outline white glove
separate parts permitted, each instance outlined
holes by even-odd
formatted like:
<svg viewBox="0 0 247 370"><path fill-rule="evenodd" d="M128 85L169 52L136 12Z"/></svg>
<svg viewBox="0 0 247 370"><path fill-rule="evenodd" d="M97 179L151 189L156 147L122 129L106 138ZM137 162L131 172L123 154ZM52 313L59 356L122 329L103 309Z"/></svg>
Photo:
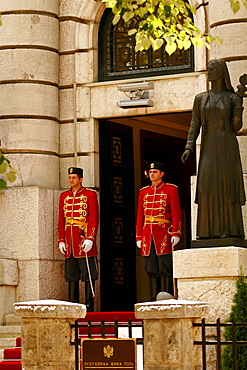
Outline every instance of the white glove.
<svg viewBox="0 0 247 370"><path fill-rule="evenodd" d="M176 246L176 243L177 245L180 240L180 238L176 236L172 236L171 239L171 243L172 247Z"/></svg>
<svg viewBox="0 0 247 370"><path fill-rule="evenodd" d="M59 242L59 248L60 252L64 255L66 252L66 247L64 242Z"/></svg>
<svg viewBox="0 0 247 370"><path fill-rule="evenodd" d="M142 242L141 240L140 240L136 242L137 247L140 248L141 248Z"/></svg>
<svg viewBox="0 0 247 370"><path fill-rule="evenodd" d="M84 252L86 253L90 251L93 245L93 241L88 239L85 239L82 247Z"/></svg>

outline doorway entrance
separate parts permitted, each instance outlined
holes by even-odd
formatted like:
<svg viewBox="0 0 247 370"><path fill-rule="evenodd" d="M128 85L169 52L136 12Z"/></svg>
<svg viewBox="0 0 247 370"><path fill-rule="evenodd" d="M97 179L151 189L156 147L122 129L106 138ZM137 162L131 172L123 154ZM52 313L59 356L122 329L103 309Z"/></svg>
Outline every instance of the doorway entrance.
<svg viewBox="0 0 247 370"><path fill-rule="evenodd" d="M164 181L178 185L182 214L182 237L180 243L180 248L188 248L191 240L191 209L190 186L190 176L196 173L195 153L193 153L184 165L180 159L185 147L186 139L191 117L191 112L135 117L119 118L100 121L100 197L101 211L100 230L101 250L100 254L101 284L101 311L133 311L135 302L149 300L149 292L148 279L144 271L142 258L135 242L135 228L136 208L139 188L151 184L147 175L149 162L164 162L165 168Z"/></svg>

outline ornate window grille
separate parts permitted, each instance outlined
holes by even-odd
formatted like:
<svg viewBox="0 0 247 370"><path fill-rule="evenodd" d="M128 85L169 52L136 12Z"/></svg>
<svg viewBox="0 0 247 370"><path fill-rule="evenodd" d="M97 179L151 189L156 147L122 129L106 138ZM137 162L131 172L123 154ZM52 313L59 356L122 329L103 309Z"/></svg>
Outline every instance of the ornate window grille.
<svg viewBox="0 0 247 370"><path fill-rule="evenodd" d="M111 10L107 9L102 19L99 32L99 81L140 77L145 77L155 75L159 75L192 72L194 69L194 59L193 46L188 50L178 50L170 56L165 51L165 46L155 51L152 48L135 53L135 35L128 36L128 30L135 27L137 20L132 20L126 23L121 20L114 27L112 24L112 15Z"/></svg>

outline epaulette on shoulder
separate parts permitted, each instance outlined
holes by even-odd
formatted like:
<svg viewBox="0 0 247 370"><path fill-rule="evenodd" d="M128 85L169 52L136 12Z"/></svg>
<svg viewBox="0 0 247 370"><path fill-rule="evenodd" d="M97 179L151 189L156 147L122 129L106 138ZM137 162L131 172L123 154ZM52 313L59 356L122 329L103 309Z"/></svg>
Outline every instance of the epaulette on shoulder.
<svg viewBox="0 0 247 370"><path fill-rule="evenodd" d="M67 189L65 190L64 190L60 193L63 194L69 191L71 189Z"/></svg>
<svg viewBox="0 0 247 370"><path fill-rule="evenodd" d="M148 188L150 186L148 185L140 189L139 190L139 191L143 191L141 190Z"/></svg>
<svg viewBox="0 0 247 370"><path fill-rule="evenodd" d="M178 186L174 184L168 183L165 184L168 185L173 186L177 188L178 188Z"/></svg>
<svg viewBox="0 0 247 370"><path fill-rule="evenodd" d="M97 193L95 189L87 188L85 188L86 190L91 191Z"/></svg>

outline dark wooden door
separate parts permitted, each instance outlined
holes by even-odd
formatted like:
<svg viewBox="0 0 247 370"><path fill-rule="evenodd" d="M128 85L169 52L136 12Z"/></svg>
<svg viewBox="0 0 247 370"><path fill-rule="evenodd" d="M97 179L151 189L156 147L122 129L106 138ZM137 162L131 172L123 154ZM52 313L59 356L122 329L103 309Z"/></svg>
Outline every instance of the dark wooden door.
<svg viewBox="0 0 247 370"><path fill-rule="evenodd" d="M123 311L134 310L134 305L136 301L135 238L135 217L134 186L133 151L133 136L131 127L110 122L105 120L101 120L99 129L100 137L100 248L101 303L101 311Z"/></svg>

